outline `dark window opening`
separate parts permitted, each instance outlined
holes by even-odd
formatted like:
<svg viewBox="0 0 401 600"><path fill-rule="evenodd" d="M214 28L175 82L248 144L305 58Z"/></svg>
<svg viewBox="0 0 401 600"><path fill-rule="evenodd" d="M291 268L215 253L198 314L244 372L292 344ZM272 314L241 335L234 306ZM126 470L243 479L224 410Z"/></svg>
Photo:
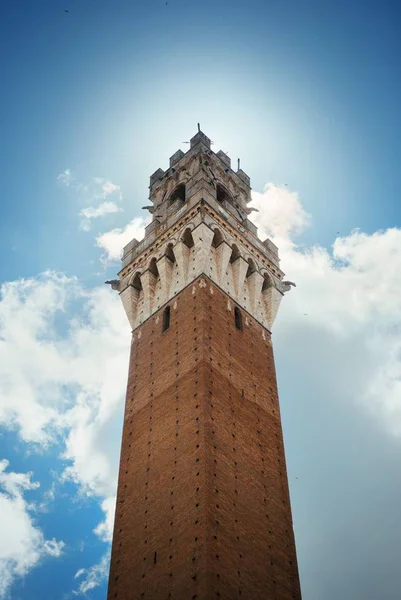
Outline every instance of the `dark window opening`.
<svg viewBox="0 0 401 600"><path fill-rule="evenodd" d="M234 244L232 247L232 251L230 259L230 263L234 263L239 257L240 259L240 253L238 247Z"/></svg>
<svg viewBox="0 0 401 600"><path fill-rule="evenodd" d="M256 271L256 269L254 261L251 259L249 259L248 262L249 265L248 268L246 275L246 277L248 277Z"/></svg>
<svg viewBox="0 0 401 600"><path fill-rule="evenodd" d="M234 313L235 321L235 325L238 330L242 330L242 314L240 310L236 307L235 306Z"/></svg>
<svg viewBox="0 0 401 600"><path fill-rule="evenodd" d="M158 271L156 258L153 258L150 263L149 267L149 271L156 277L159 277L159 273Z"/></svg>
<svg viewBox="0 0 401 600"><path fill-rule="evenodd" d="M217 229L215 229L214 236L212 242L212 247L217 248L224 240L222 233Z"/></svg>
<svg viewBox="0 0 401 600"><path fill-rule="evenodd" d="M168 259L173 263L175 263L175 257L173 249L173 244L168 244L165 254Z"/></svg>
<svg viewBox="0 0 401 600"><path fill-rule="evenodd" d="M142 290L142 286L140 277L140 273L136 273L136 274L133 280L132 285L137 291L141 291Z"/></svg>
<svg viewBox="0 0 401 600"><path fill-rule="evenodd" d="M192 234L190 229L186 229L182 238L183 243L189 248L191 248L194 246L194 242Z"/></svg>
<svg viewBox="0 0 401 600"><path fill-rule="evenodd" d="M155 565L157 562L157 553L155 550L154 555L154 561L153 561Z"/></svg>
<svg viewBox="0 0 401 600"><path fill-rule="evenodd" d="M264 276L264 279L262 287L262 292L271 287L272 285L272 283L270 278L266 273Z"/></svg>
<svg viewBox="0 0 401 600"><path fill-rule="evenodd" d="M179 184L172 193L169 198L169 205L173 204L178 199L184 202L185 202L185 195L186 197L185 188L185 184Z"/></svg>
<svg viewBox="0 0 401 600"><path fill-rule="evenodd" d="M164 311L163 316L163 332L167 330L170 326L170 306L167 306Z"/></svg>
<svg viewBox="0 0 401 600"><path fill-rule="evenodd" d="M231 201L232 199L231 195L229 193L221 184L217 184L216 193L216 197L218 202Z"/></svg>

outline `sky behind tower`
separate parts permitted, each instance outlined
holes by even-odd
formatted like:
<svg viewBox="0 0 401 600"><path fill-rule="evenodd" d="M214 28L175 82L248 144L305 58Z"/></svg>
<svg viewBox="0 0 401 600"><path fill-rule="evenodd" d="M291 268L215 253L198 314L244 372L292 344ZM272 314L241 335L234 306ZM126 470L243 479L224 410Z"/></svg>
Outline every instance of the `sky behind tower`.
<svg viewBox="0 0 401 600"><path fill-rule="evenodd" d="M117 273L121 246L144 233L149 176L179 148L185 151L198 123L214 143L213 150L225 150L251 177L260 236L268 235L279 246L283 270L298 286L285 296L273 333L301 581L304 600L398 600L401 580L397 559L401 551L399 460L401 429L401 299L400 118L400 9L397 1L302 1L150 0L142 3L123 0L22 0L4 5L0 22L1 124L0 317L0 598L64 600L77 597L105 600L107 574L130 338L129 326L117 296L102 283Z"/></svg>

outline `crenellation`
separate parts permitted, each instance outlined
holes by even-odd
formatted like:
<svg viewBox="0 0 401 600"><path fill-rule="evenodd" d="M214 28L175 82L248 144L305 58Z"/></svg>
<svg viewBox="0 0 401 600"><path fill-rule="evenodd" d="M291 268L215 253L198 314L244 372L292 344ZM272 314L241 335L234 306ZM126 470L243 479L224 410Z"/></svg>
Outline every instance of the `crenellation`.
<svg viewBox="0 0 401 600"><path fill-rule="evenodd" d="M152 186L163 177L164 173L163 169L159 168L150 176L150 186Z"/></svg>
<svg viewBox="0 0 401 600"><path fill-rule="evenodd" d="M204 145L206 150L210 149L211 144L211 140L201 131L199 131L191 138L190 143L190 148L193 149L196 145L200 144L200 143Z"/></svg>
<svg viewBox="0 0 401 600"><path fill-rule="evenodd" d="M238 169L237 172L236 171L238 177L249 187L250 187L250 178L242 169Z"/></svg>
<svg viewBox="0 0 401 600"><path fill-rule="evenodd" d="M231 168L231 160L229 156L221 150L219 150L216 154L224 164L227 167Z"/></svg>
<svg viewBox="0 0 401 600"><path fill-rule="evenodd" d="M170 167L172 167L184 156L184 152L180 149L179 149L171 156L169 161Z"/></svg>

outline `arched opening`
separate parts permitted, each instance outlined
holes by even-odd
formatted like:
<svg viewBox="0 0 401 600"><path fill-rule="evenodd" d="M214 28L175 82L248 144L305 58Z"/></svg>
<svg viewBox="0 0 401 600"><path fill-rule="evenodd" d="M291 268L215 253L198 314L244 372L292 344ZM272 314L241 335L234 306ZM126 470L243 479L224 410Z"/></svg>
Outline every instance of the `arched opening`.
<svg viewBox="0 0 401 600"><path fill-rule="evenodd" d="M214 236L212 242L212 247L217 248L224 240L223 236L219 229L216 228L214 231Z"/></svg>
<svg viewBox="0 0 401 600"><path fill-rule="evenodd" d="M240 253L238 247L234 244L232 247L232 251L230 259L230 263L234 263L239 257L240 259Z"/></svg>
<svg viewBox="0 0 401 600"><path fill-rule="evenodd" d="M176 261L173 249L173 244L171 243L169 244L168 245L165 254L165 255L173 264Z"/></svg>
<svg viewBox="0 0 401 600"><path fill-rule="evenodd" d="M163 314L163 327L162 331L165 332L170 326L170 306L167 306L164 311Z"/></svg>
<svg viewBox="0 0 401 600"><path fill-rule="evenodd" d="M266 272L264 275L264 279L262 287L262 292L271 287L272 286L272 282L270 277Z"/></svg>
<svg viewBox="0 0 401 600"><path fill-rule="evenodd" d="M132 286L139 292L142 290L142 286L140 276L140 272L136 273L132 282Z"/></svg>
<svg viewBox="0 0 401 600"><path fill-rule="evenodd" d="M246 277L248 277L253 274L256 270L256 267L254 261L251 259L249 259L248 262L248 269L246 275Z"/></svg>
<svg viewBox="0 0 401 600"><path fill-rule="evenodd" d="M242 314L238 307L235 307L234 310L235 327L239 330L242 330Z"/></svg>
<svg viewBox="0 0 401 600"><path fill-rule="evenodd" d="M188 228L187 228L184 233L182 237L182 240L185 245L189 248L191 248L194 246L194 242L192 234L190 229Z"/></svg>
<svg viewBox="0 0 401 600"><path fill-rule="evenodd" d="M149 270L156 278L159 277L159 273L158 271L156 258L152 258L152 259L149 266Z"/></svg>
<svg viewBox="0 0 401 600"><path fill-rule="evenodd" d="M175 189L170 196L168 201L169 205L173 204L178 199L185 202L186 195L185 184L181 183L183 184L178 185Z"/></svg>
<svg viewBox="0 0 401 600"><path fill-rule="evenodd" d="M231 201L232 199L231 195L229 193L226 189L225 187L220 184L217 184L216 189L216 197L218 202Z"/></svg>

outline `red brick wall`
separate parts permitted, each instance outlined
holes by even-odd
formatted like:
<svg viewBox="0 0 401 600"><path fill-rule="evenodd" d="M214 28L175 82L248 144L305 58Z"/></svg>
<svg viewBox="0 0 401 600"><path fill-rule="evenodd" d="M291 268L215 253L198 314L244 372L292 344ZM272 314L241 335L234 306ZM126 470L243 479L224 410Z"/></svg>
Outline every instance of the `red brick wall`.
<svg viewBox="0 0 401 600"><path fill-rule="evenodd" d="M234 321L234 303L204 276L189 286L170 302L171 320L169 329L162 333L162 309L136 330L131 353L108 596L109 600L160 600L213 599L280 600L301 599L293 533L273 355L268 332L242 310L243 330L237 330Z"/></svg>

